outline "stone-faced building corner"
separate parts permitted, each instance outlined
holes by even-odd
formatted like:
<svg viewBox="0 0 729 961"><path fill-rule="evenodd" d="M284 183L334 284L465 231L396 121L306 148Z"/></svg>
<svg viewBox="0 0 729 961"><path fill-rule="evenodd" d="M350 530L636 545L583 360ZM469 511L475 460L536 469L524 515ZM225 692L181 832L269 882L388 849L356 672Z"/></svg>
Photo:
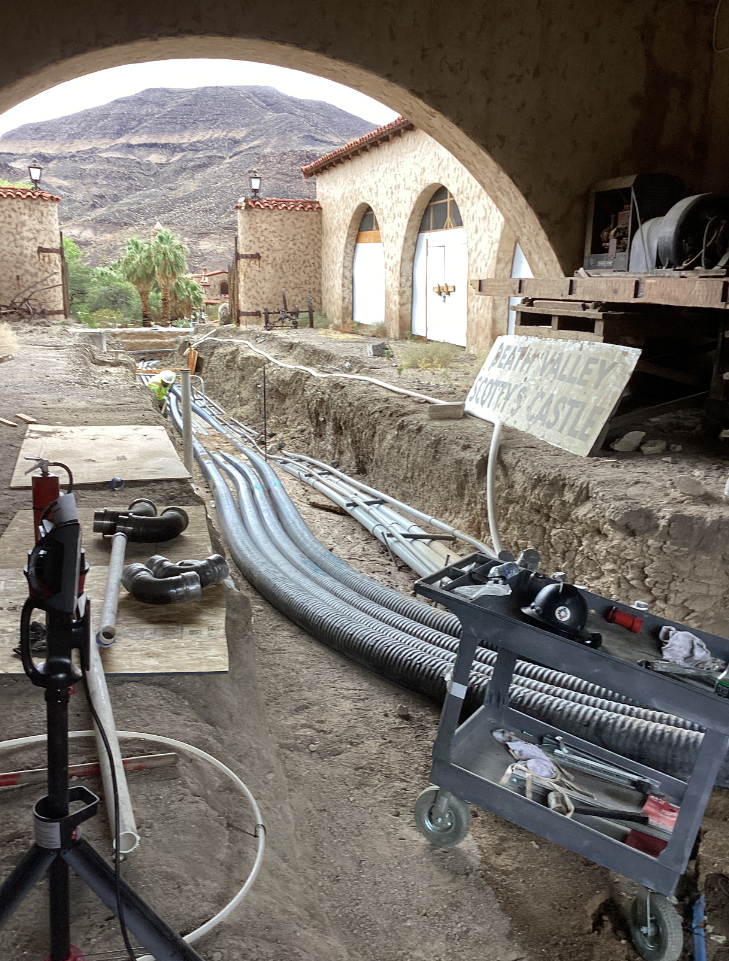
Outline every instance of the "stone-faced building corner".
<svg viewBox="0 0 729 961"><path fill-rule="evenodd" d="M321 206L316 200L265 198L247 200L235 206L238 213L237 255L238 259L239 321L241 326L258 325L264 308L276 311L282 306L281 288L285 288L289 308L298 307L306 309L308 297L312 297L315 311L322 310L322 280L321 253L322 241Z"/></svg>
<svg viewBox="0 0 729 961"><path fill-rule="evenodd" d="M42 311L51 316L64 316L63 273L57 203L61 199L46 191L15 187L0 187L0 303L8 305L20 298L27 298L35 311Z"/></svg>

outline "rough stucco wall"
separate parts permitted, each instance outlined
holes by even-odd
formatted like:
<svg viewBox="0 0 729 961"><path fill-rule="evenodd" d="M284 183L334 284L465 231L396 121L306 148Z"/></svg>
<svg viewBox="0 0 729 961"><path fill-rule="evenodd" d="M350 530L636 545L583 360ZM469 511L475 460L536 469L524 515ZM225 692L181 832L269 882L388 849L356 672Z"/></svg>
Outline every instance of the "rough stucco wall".
<svg viewBox="0 0 729 961"><path fill-rule="evenodd" d="M504 219L482 187L452 155L423 131L413 130L317 175L317 196L322 206L322 292L325 312L330 320L338 322L351 320L351 271L356 230L365 205L372 206L378 219L384 251L386 278L385 319L390 337L403 337L411 330L412 266L419 225L426 206L437 186L445 185L456 199L466 232L470 278L494 277ZM468 309L467 347L472 350L488 347L502 330L492 324L493 300L476 294L469 283L467 299Z"/></svg>
<svg viewBox="0 0 729 961"><path fill-rule="evenodd" d="M701 190L707 161L707 121L712 64L711 33L715 3L686 0L613 0L611 4L556 0L447 0L352 3L347 0L274 0L258 5L219 0L178 0L174 3L140 3L127 0L73 0L63 5L41 0L29 18L21 0L5 0L4 17L14 30L0 65L0 111L64 80L118 64L171 58L214 57L261 61L311 72L348 85L386 103L447 147L481 183L521 237L528 225L541 223L549 240L535 233L535 247L524 252L537 277L580 266L589 186L599 179L653 170L680 174Z"/></svg>
<svg viewBox="0 0 729 961"><path fill-rule="evenodd" d="M38 246L58 248L59 244L58 202L39 199L0 198L0 303L9 304L18 292L32 284L43 282L41 286L60 285L32 296L32 304L49 311L63 310L60 256L56 254L37 254Z"/></svg>
<svg viewBox="0 0 729 961"><path fill-rule="evenodd" d="M305 311L308 296L312 296L315 310L321 310L321 212L252 208L238 209L238 232L239 254L261 253L261 260L239 260L240 311L262 311L264 306L277 311L282 305L281 289L286 288L289 310L297 305ZM261 323L259 318L242 316L240 321L241 325Z"/></svg>

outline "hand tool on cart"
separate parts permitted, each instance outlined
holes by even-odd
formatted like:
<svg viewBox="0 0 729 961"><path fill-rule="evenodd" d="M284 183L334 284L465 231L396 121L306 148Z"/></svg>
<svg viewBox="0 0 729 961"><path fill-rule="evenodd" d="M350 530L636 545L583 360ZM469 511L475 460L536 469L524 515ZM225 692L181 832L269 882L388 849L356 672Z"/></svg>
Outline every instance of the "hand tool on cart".
<svg viewBox="0 0 729 961"><path fill-rule="evenodd" d="M708 799L729 747L729 703L705 687L642 668L639 662L661 657L659 634L667 625L684 632L690 629L640 610L641 626L635 622L635 608L538 572L534 565L515 562L518 570L503 577L509 593L468 596L458 588L486 583L494 566L509 564L513 557L490 558L478 552L416 582L416 592L456 613L463 627L433 749L430 784L415 802L417 828L436 846L457 844L469 832L471 802L638 883L638 895L628 919L632 941L641 956L652 961L677 961L684 945L681 920L670 899L688 862ZM564 704L566 730L560 727L560 704L546 712L534 698L525 701L522 688L512 682L518 659L595 684L632 705L688 721L693 729L676 729L676 735L690 734L691 750L659 763L672 774L645 763L646 743L630 745L630 716L609 721L611 749L584 739L584 731L596 741L603 739L603 730L570 718L569 705L590 713L590 706ZM570 818L548 806L549 782L535 785L532 798L527 797L525 772L516 770L501 783L512 760L492 734L499 730L518 732L527 741L540 746L562 766L583 775L594 797L586 799L563 785L559 792L579 814ZM478 705L469 690L474 655L481 645L497 652L485 698ZM729 659L729 640L691 628L715 658ZM512 705L517 691L524 709ZM470 716L463 715L468 695ZM625 616L607 616L614 609Z"/></svg>

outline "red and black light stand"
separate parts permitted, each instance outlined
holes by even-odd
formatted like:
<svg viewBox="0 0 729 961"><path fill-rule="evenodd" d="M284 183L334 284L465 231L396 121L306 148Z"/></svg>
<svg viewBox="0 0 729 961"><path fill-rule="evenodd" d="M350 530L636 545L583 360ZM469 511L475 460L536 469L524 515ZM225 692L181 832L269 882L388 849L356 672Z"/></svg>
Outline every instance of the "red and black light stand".
<svg viewBox="0 0 729 961"><path fill-rule="evenodd" d="M69 788L68 709L70 690L82 677L73 660L73 651L79 650L82 664L88 668L91 642L90 605L82 589L87 568L81 547L81 533L73 496L64 495L44 507L40 496L38 507L44 520L50 518L52 526L30 552L25 572L31 592L21 612L20 643L23 668L32 683L46 691L48 793L34 805L35 842L0 888L0 929L4 926L36 884L48 873L50 902L50 954L47 961L84 961L84 953L70 943L69 867L73 869L118 919L122 915L126 929L159 961L201 961L199 955L140 898L82 836L82 823L95 815L100 799L83 785ZM36 666L31 653L30 622L35 610L46 612L46 660Z"/></svg>

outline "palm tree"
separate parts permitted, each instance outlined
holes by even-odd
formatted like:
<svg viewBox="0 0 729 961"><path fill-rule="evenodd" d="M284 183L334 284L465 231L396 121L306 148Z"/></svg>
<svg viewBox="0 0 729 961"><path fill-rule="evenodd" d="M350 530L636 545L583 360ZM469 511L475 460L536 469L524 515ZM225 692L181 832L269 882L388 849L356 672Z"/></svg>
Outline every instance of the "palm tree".
<svg viewBox="0 0 729 961"><path fill-rule="evenodd" d="M138 291L142 305L142 325L148 327L152 325L149 294L155 281L155 269L152 260L151 243L132 236L127 241L118 262L118 269L123 278L132 284Z"/></svg>
<svg viewBox="0 0 729 961"><path fill-rule="evenodd" d="M193 310L200 310L204 305L204 292L202 287L190 277L178 277L171 288L171 299L170 314L176 318L184 318L189 316Z"/></svg>
<svg viewBox="0 0 729 961"><path fill-rule="evenodd" d="M158 230L154 239L151 243L151 256L157 284L159 288L161 297L161 315L160 322L162 326L170 326L170 296L171 290L176 280L187 272L187 262L186 257L189 251L186 245L180 241L178 237L168 229L163 228Z"/></svg>

